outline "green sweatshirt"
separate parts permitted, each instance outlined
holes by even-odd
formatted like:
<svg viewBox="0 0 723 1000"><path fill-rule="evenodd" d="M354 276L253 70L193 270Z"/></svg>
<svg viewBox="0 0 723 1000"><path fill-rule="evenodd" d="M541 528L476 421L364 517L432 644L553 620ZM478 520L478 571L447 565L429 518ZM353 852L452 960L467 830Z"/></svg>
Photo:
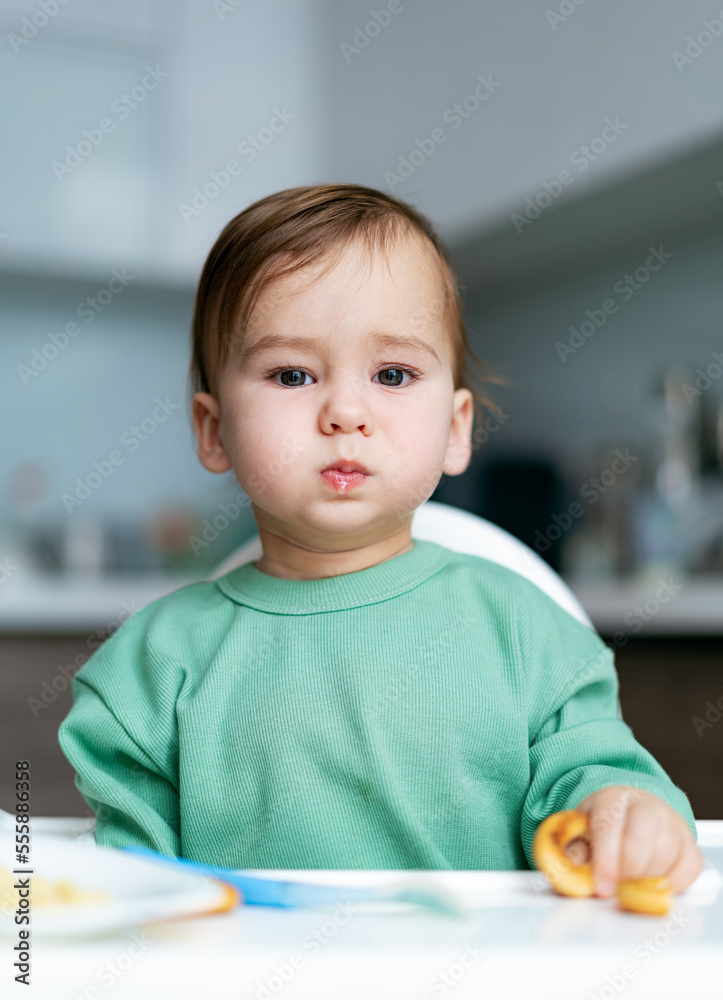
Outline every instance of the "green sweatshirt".
<svg viewBox="0 0 723 1000"><path fill-rule="evenodd" d="M301 581L271 577L249 563L216 580L193 583L144 607L121 625L79 670L73 681L74 704L59 729L60 746L76 772L76 785L96 815L96 842L108 846L142 845L167 854L235 868L518 869L534 868L530 846L537 826L549 813L573 807L591 792L610 785L631 785L657 795L685 818L695 838L695 821L687 798L617 716L617 678L611 649L529 580L494 562L417 539L411 550L367 569L328 578Z"/></svg>

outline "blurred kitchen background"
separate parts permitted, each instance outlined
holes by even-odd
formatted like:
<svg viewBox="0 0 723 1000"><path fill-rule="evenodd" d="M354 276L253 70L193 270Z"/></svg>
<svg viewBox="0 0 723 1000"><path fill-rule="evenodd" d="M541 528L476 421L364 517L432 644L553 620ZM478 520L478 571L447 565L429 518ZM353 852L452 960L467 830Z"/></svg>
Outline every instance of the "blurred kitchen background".
<svg viewBox="0 0 723 1000"><path fill-rule="evenodd" d="M719 2L651 0L546 5L528 0L485 5L469 2L330 0L40 0L0 4L3 172L0 200L0 382L4 415L0 473L0 623L3 808L10 808L11 763L22 756L33 761L35 815L90 815L57 744L57 726L71 705L71 676L103 639L143 604L207 574L256 530L248 502L234 477L208 474L196 459L188 401L189 327L196 281L208 250L227 220L257 199L280 188L335 179L369 184L409 201L428 215L449 247L461 279L469 333L475 352L506 379L483 387L501 408L477 427L472 465L462 477L444 477L432 498L485 516L527 542L566 579L617 656L623 714L635 734L690 797L697 818L723 818L723 156L723 29Z"/></svg>

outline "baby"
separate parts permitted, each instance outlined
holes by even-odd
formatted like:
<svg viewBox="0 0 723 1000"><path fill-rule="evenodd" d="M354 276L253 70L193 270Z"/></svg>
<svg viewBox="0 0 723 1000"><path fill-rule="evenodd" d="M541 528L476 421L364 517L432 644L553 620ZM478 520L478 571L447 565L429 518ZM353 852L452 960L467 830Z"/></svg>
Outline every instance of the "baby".
<svg viewBox="0 0 723 1000"><path fill-rule="evenodd" d="M133 845L233 868L509 869L533 868L532 841L539 823L556 810L577 808L590 814L593 870L597 895L611 895L619 879L668 874L674 893L687 889L704 867L689 801L617 715L617 678L611 648L529 580L495 562L411 537L413 513L434 491L442 475L459 475L469 466L475 407L486 400L467 384L470 352L449 257L427 220L403 201L352 183L286 189L254 204L227 224L208 256L198 287L193 324L193 421L201 463L214 474L232 470L251 502L264 555L215 580L190 584L138 611L101 646L73 679L74 705L59 729L60 746L77 773L77 787L96 814L96 841L114 847Z"/></svg>

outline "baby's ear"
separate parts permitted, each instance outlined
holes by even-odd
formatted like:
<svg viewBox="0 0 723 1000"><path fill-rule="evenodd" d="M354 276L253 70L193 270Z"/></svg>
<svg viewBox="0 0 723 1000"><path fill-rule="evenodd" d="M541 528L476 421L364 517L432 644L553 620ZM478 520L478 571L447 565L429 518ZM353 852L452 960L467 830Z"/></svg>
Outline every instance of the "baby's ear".
<svg viewBox="0 0 723 1000"><path fill-rule="evenodd" d="M456 390L454 397L454 406L450 431L443 469L445 475L459 475L466 471L472 454L471 437L473 418L473 398L470 390L465 388Z"/></svg>
<svg viewBox="0 0 723 1000"><path fill-rule="evenodd" d="M231 463L226 454L220 434L220 410L218 402L211 394L204 392L197 392L194 396L192 402L192 414L194 430L196 435L199 460L208 471L216 473L222 473L228 471L231 467Z"/></svg>

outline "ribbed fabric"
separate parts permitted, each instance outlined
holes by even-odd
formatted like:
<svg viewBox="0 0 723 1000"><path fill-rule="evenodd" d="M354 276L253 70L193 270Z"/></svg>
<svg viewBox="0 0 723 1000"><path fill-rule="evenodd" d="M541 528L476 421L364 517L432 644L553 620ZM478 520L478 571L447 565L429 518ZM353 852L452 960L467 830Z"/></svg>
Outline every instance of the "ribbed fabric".
<svg viewBox="0 0 723 1000"><path fill-rule="evenodd" d="M684 816L695 838L695 821L687 798L617 716L618 683L610 648L526 578L494 562L417 539L410 551L362 571L309 581L277 579L248 564L213 582L193 583L141 609L108 638L73 678L74 705L58 731L61 748L76 771L76 786L96 814L96 843L109 846L143 845L167 854L236 868L521 869L533 867L531 845L536 827L551 812L576 806L589 792L614 784L632 785L657 795Z"/></svg>

